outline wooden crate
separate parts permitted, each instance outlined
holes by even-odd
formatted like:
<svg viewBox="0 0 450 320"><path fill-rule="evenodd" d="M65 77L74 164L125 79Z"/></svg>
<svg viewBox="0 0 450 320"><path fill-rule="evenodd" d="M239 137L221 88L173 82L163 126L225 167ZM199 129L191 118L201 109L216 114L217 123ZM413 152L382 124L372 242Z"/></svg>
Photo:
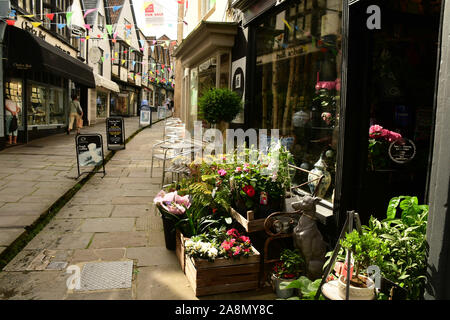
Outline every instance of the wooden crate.
<svg viewBox="0 0 450 320"><path fill-rule="evenodd" d="M245 217L232 208L230 210L230 214L237 222L243 226L248 233L264 230L264 226L265 218L259 219L254 219L254 212L252 211L247 211L247 216Z"/></svg>
<svg viewBox="0 0 450 320"><path fill-rule="evenodd" d="M182 233L177 229L176 232L176 251L175 249L176 256L180 264L180 266L183 272L185 271L185 248L184 244L186 239Z"/></svg>
<svg viewBox="0 0 450 320"><path fill-rule="evenodd" d="M196 296L244 291L258 288L258 283L260 268L260 255L258 251L252 247L253 253L249 258L243 257L237 260L221 258L217 259L213 262L202 259L195 259L185 256L185 273L194 291Z"/></svg>

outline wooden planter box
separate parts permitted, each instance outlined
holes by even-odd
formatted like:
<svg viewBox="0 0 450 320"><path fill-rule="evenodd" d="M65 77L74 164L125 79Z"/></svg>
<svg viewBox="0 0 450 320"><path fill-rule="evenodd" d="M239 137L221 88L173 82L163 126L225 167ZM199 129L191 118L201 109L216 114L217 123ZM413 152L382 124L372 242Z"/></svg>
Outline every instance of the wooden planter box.
<svg viewBox="0 0 450 320"><path fill-rule="evenodd" d="M243 226L248 233L264 230L264 226L265 218L258 219L254 219L254 212L252 211L247 211L247 216L245 217L243 216L238 212L232 208L230 210L230 214L237 222Z"/></svg>
<svg viewBox="0 0 450 320"><path fill-rule="evenodd" d="M258 288L260 267L260 254L256 249L252 247L253 255L247 258L243 257L237 260L231 259L219 258L212 262L201 259L194 259L185 255L184 244L186 238L177 230L177 240L176 255L181 267L194 291L196 296L202 296L206 295L226 293L244 291Z"/></svg>

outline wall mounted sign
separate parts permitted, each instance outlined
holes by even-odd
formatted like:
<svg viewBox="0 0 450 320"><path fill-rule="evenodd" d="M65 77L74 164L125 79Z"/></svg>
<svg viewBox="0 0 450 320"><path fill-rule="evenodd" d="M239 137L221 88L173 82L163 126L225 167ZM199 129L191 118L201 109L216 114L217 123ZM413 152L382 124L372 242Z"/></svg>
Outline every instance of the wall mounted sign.
<svg viewBox="0 0 450 320"><path fill-rule="evenodd" d="M75 136L76 147L77 161L78 175L77 180L82 174L91 172L98 173L103 173L103 177L106 173L105 170L104 161L104 157L102 135L98 134L80 134ZM80 172L80 167L88 167L92 168L91 171ZM103 171L98 172L94 171L99 166L103 166Z"/></svg>
<svg viewBox="0 0 450 320"><path fill-rule="evenodd" d="M125 134L124 121L122 117L110 117L106 119L107 146L108 150L118 150L125 149Z"/></svg>
<svg viewBox="0 0 450 320"><path fill-rule="evenodd" d="M391 143L388 150L388 153L391 160L399 164L404 164L409 162L415 157L416 153L416 147L412 140L406 138L402 138Z"/></svg>

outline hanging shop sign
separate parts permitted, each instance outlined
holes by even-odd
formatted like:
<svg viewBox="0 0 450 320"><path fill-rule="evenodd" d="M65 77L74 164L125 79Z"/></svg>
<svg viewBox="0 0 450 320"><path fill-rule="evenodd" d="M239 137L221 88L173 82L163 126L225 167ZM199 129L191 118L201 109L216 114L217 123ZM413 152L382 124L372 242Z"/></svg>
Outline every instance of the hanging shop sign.
<svg viewBox="0 0 450 320"><path fill-rule="evenodd" d="M107 146L108 150L118 150L125 149L125 129L123 117L110 117L106 119Z"/></svg>
<svg viewBox="0 0 450 320"><path fill-rule="evenodd" d="M104 160L103 143L101 134L80 134L75 137L77 158L78 178L83 174L92 172L95 173L103 173L103 177L106 173L105 171ZM90 171L81 172L80 167L92 168ZM100 166L104 167L102 171L96 171L94 170Z"/></svg>
<svg viewBox="0 0 450 320"><path fill-rule="evenodd" d="M416 153L416 146L412 140L406 138L402 138L391 143L388 150L388 153L391 160L399 164L404 164L409 162L415 157Z"/></svg>

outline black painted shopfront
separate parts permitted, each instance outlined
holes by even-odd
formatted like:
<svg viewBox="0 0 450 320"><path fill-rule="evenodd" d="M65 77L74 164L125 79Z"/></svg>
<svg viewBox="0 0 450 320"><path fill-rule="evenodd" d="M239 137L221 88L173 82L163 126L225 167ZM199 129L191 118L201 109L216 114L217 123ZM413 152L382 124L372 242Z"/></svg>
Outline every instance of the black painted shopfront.
<svg viewBox="0 0 450 320"><path fill-rule="evenodd" d="M233 2L233 8L243 12L242 25L248 34L247 41L236 42L240 46L247 46L245 128L280 129L280 135L294 156L297 166L311 170L315 166L324 167L331 179L323 192L321 205L330 212L327 222L336 237L349 209L358 212L364 225L371 215L383 219L390 199L396 196L417 196L419 204L430 204L430 224L427 235L431 248L430 261L433 265L430 274L435 291L428 289L428 297L450 297L441 282L448 278L446 268L450 260L446 251L450 225L446 216L450 194L446 194L450 172L449 164L445 161L450 153L448 139L442 144L447 126L441 122L449 112L446 76L441 56L448 33L442 27L445 15L444 1L420 0L372 0L281 0L250 1L243 0ZM308 179L305 175L296 175L296 182L301 183Z"/></svg>
<svg viewBox="0 0 450 320"><path fill-rule="evenodd" d="M5 57L4 82L5 98L15 101L21 108L18 119L19 128L18 137L18 142L25 143L32 139L64 131L68 124L68 109L71 93L79 94L81 104L87 116L87 88L95 88L95 81L91 68L61 49L24 30L12 26L6 28L5 41Z"/></svg>
<svg viewBox="0 0 450 320"><path fill-rule="evenodd" d="M248 31L248 42L245 123L246 128L279 129L281 137L294 156L297 166L308 170L324 166L330 181L321 194L322 204L330 213L329 222L340 227L348 210L356 210L365 224L371 215L383 218L390 198L401 195L417 196L420 203L427 203L427 188L432 155L434 106L440 19L440 1L382 1L300 0L266 1L237 1L233 6L243 12L242 24ZM380 20L375 12L367 10L370 5L377 5L380 10ZM307 181L307 176L299 174L294 178L298 184ZM402 139L396 144L392 142L400 135ZM383 134L384 139L378 139L377 134ZM375 28L379 21L380 29Z"/></svg>

